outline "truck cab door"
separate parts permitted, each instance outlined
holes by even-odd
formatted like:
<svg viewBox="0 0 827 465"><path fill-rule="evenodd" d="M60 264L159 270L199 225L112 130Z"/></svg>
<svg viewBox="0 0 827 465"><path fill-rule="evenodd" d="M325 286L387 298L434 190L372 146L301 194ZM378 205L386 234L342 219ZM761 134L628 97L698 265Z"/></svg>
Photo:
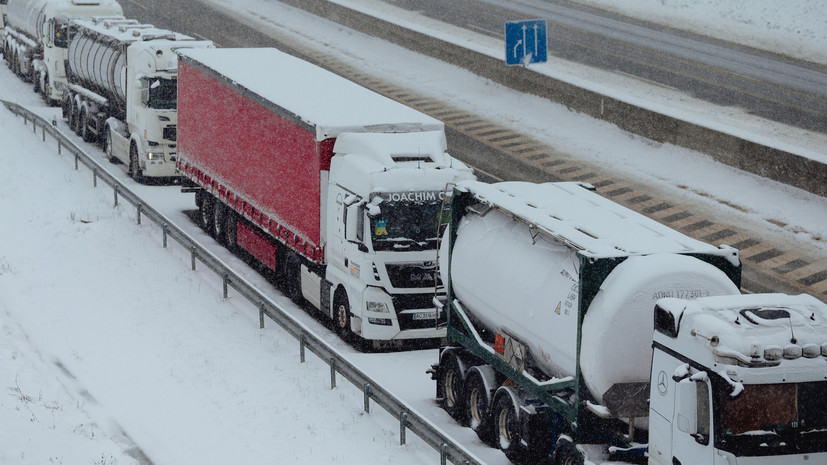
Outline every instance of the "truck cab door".
<svg viewBox="0 0 827 465"><path fill-rule="evenodd" d="M714 454L712 427L712 405L710 384L708 379L700 379L686 378L677 383L676 388L674 417L672 423L673 430L672 437L672 465L698 465L713 464Z"/></svg>
<svg viewBox="0 0 827 465"><path fill-rule="evenodd" d="M334 212L334 216L330 229L332 233L330 236L330 240L327 246L328 254L328 264L340 270L344 270L348 267L345 263L344 247L345 233L345 212L344 197L343 193L339 192L335 196L335 201L333 204Z"/></svg>

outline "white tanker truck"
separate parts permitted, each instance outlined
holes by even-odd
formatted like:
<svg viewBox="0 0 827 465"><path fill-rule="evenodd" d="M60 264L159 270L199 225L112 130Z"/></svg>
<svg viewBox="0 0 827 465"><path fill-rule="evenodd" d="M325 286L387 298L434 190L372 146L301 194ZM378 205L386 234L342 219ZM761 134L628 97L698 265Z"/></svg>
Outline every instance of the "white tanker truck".
<svg viewBox="0 0 827 465"><path fill-rule="evenodd" d="M439 266L447 297L441 310L447 312L447 346L440 349L439 363L430 370L437 383L437 397L446 411L459 421L470 425L482 439L500 447L514 462L568 464L624 462L666 465L827 463L827 408L820 399L827 388L827 306L811 297L778 295L744 296L739 294L740 260L737 250L724 246L717 248L690 238L609 201L577 183L498 183L462 182L453 190L450 226L440 247Z"/></svg>
<svg viewBox="0 0 827 465"><path fill-rule="evenodd" d="M70 20L95 16L119 16L123 14L121 6L114 0L13 0L9 2L2 0L2 8L6 9L3 48L3 53L9 68L25 80L33 82L35 91L41 94L45 100L51 104L60 102L66 82L65 62L67 57L67 28Z"/></svg>
<svg viewBox="0 0 827 465"><path fill-rule="evenodd" d="M177 55L174 50L185 48L212 48L213 43L120 17L96 17L91 19L73 21L69 29L67 71L69 84L62 103L63 116L76 133L88 142L95 141L102 143L109 161L126 163L133 179L141 181L146 177L162 178L178 176L175 166L177 147Z"/></svg>

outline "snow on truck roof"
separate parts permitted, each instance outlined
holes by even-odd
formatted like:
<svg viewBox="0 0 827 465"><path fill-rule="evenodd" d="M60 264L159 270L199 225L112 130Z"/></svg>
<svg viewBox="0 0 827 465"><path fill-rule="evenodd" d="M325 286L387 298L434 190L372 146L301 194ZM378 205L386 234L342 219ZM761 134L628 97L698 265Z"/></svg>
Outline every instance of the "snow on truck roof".
<svg viewBox="0 0 827 465"><path fill-rule="evenodd" d="M493 184L477 182L458 183L458 188L472 193L481 201L518 218L558 240L588 255L599 257L608 257L660 253L706 253L728 256L733 262L738 260L738 250L727 248L723 250L706 243L696 240L609 200L591 191L589 184L566 182L537 184L525 182L504 182Z"/></svg>
<svg viewBox="0 0 827 465"><path fill-rule="evenodd" d="M804 294L795 296L782 294L746 294L740 295L705 297L693 300L666 298L657 301L658 310L671 314L670 323L658 325L660 330L672 338L679 337L712 348L719 359L731 359L742 364L760 366L767 363L779 363L783 360L812 359L822 364L827 352L827 305L812 296Z"/></svg>
<svg viewBox="0 0 827 465"><path fill-rule="evenodd" d="M72 20L73 24L77 25L103 36L109 37L123 43L131 43L141 41L165 40L170 41L195 41L196 39L187 35L164 29L161 29L149 24L142 24L135 20L123 17L107 16L105 17L94 17L90 19L80 19ZM209 41L200 41L206 43L212 43ZM187 46L191 46L188 42Z"/></svg>
<svg viewBox="0 0 827 465"><path fill-rule="evenodd" d="M179 55L185 63L196 67L240 90L255 101L316 133L317 140L331 138L345 132L403 132L443 130L443 123L414 109L380 95L355 83L300 59L272 48L219 48L178 51Z"/></svg>

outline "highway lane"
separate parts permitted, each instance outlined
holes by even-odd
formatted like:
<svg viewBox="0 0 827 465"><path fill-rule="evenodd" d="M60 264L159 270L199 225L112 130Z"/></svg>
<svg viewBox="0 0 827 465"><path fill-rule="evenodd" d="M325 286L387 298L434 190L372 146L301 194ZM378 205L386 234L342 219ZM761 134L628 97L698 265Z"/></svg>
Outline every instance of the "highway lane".
<svg viewBox="0 0 827 465"><path fill-rule="evenodd" d="M550 55L597 68L634 76L644 80L681 90L696 97L721 105L742 107L754 114L773 120L819 132L827 132L827 67L788 58L681 31L665 28L558 0L514 0L507 2L492 0L382 0L387 3L451 24L495 37L504 37L504 21L536 18L548 20L548 46Z"/></svg>

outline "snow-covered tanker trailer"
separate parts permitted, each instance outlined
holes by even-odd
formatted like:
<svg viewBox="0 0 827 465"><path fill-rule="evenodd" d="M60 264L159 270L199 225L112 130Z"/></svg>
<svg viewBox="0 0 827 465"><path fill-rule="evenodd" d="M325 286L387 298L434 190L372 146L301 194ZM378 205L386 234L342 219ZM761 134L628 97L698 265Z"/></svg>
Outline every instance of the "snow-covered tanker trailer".
<svg viewBox="0 0 827 465"><path fill-rule="evenodd" d="M121 16L123 12L119 3L114 0L12 0L5 5L6 13L3 47L3 52L8 65L11 69L24 79L32 81L36 92L40 93L47 102L54 104L61 101L66 82L65 62L67 58L67 29L72 19L90 18L94 16Z"/></svg>
<svg viewBox="0 0 827 465"><path fill-rule="evenodd" d="M439 362L431 370L443 408L459 421L468 423L483 440L490 441L516 462L551 461L568 464L616 460L657 464L782 463L765 458L753 460L745 456L785 454L784 462L806 456L789 448L743 450L745 428L727 429L739 420L725 417L727 402L734 402L740 388L749 383L765 383L758 377L767 374L767 383L785 384L780 389L795 389L786 369L801 362L797 382L823 380L826 373L820 345L826 341L824 308L807 299L815 319L796 318L794 324L809 328L807 343L821 365L811 358L781 362L774 348L791 344L787 327L786 340L758 340L759 330L776 330L789 321L765 312L739 294L740 262L738 251L726 246L716 247L697 241L601 197L579 182L538 184L515 182L492 184L461 182L453 192L450 226L440 248L439 267L446 288L447 336L449 345L441 348ZM751 404L772 404L771 390L748 389ZM769 307L801 304L803 298L775 296ZM652 370L653 334L658 335L655 351L656 370ZM736 318L740 309L750 309L752 317ZM700 394L701 381L710 385L705 398ZM762 416L756 413L751 424L758 430ZM807 390L807 406L813 406L813 391ZM710 302L698 308L691 299ZM815 424L825 426L822 412ZM813 454L827 445L809 447ZM690 402L688 391L699 392ZM804 367L816 369L806 377ZM784 421L772 423L783 430Z"/></svg>
<svg viewBox="0 0 827 465"><path fill-rule="evenodd" d="M67 71L69 84L62 103L63 115L75 132L86 141L101 142L110 161L126 163L131 176L139 181L146 177L163 178L177 176L175 165L177 148L177 50L187 48L212 48L213 43L120 17L97 17L89 19L72 21L69 29Z"/></svg>

